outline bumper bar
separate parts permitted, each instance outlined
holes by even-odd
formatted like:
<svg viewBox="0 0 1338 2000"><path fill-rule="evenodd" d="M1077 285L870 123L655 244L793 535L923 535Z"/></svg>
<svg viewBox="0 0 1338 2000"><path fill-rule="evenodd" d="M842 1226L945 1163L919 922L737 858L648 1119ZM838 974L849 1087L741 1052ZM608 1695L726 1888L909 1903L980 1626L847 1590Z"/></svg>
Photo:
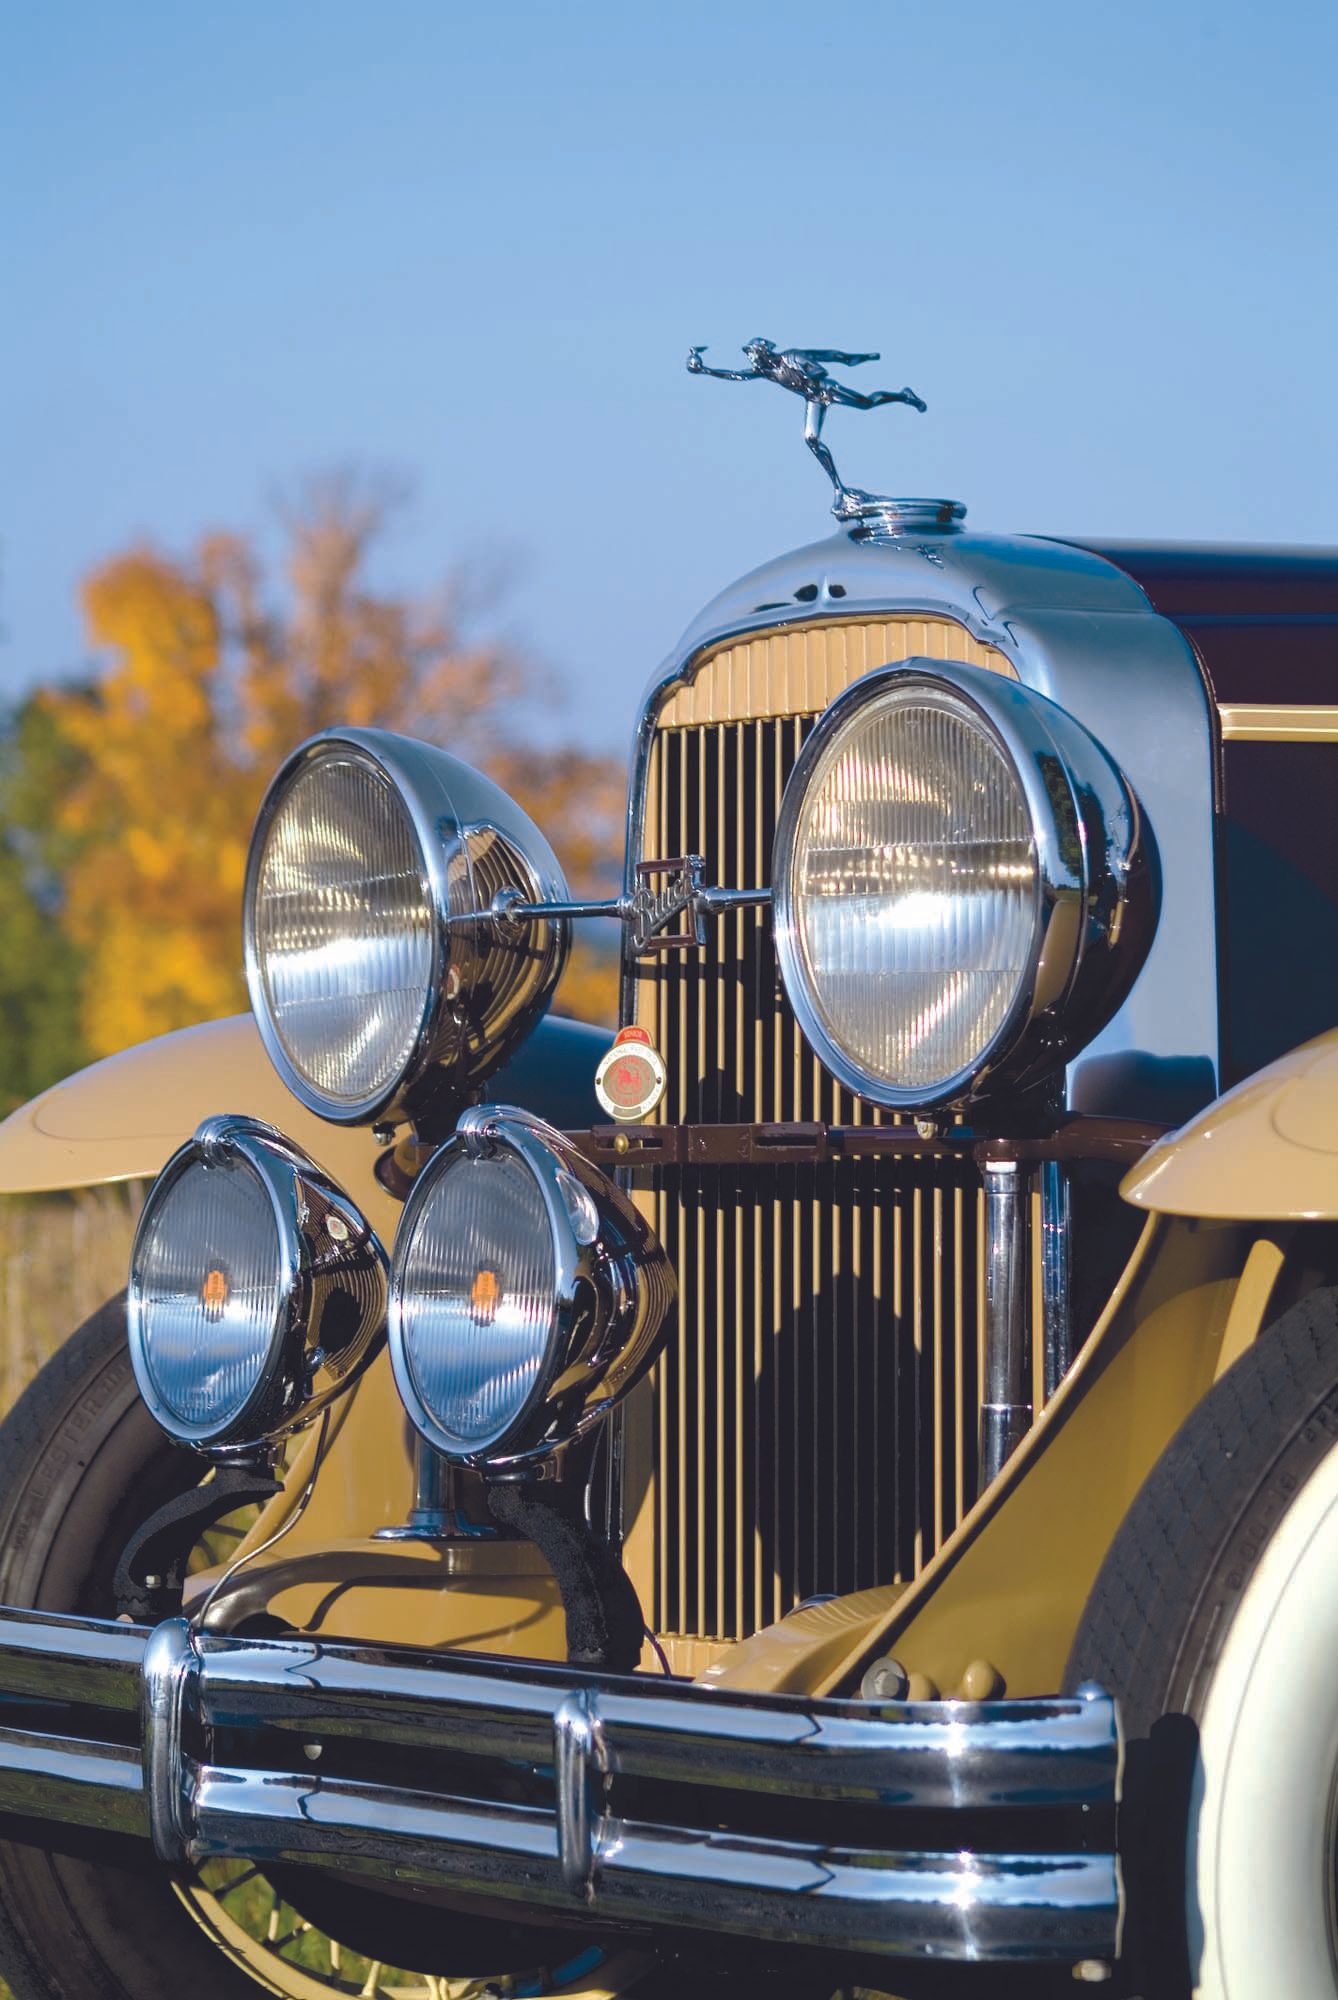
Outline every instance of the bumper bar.
<svg viewBox="0 0 1338 2000"><path fill-rule="evenodd" d="M296 1639L244 1640L194 1633L181 1619L143 1628L0 1609L0 1721L0 1777L0 1813L144 1837L168 1864L222 1856L333 1867L637 1923L662 1923L913 1959L1063 1961L1116 1956L1120 1902L1114 1826L1121 1748L1115 1702L1095 1689L1086 1699L886 1704L745 1695L648 1677L598 1678L553 1666Z"/></svg>

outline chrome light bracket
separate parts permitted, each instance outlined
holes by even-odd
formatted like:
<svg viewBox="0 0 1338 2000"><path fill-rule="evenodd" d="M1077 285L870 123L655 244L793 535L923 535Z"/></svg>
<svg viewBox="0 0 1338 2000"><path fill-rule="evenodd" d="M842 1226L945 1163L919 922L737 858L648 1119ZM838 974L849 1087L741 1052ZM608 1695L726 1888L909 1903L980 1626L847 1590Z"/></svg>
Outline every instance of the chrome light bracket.
<svg viewBox="0 0 1338 2000"><path fill-rule="evenodd" d="M459 1505L455 1488L456 1470L419 1433L414 1440L414 1500L405 1522L376 1529L372 1537L373 1541L443 1543L497 1538L498 1530L490 1524L473 1521Z"/></svg>
<svg viewBox="0 0 1338 2000"><path fill-rule="evenodd" d="M427 1444L448 1461L473 1467L492 1480L554 1478L566 1448L592 1429L649 1370L667 1335L676 1286L669 1260L649 1225L624 1192L585 1158L565 1135L522 1108L495 1105L474 1108L460 1119L455 1133L419 1173L410 1191L397 1235L388 1309L389 1345L394 1379L411 1421ZM554 1304L541 1364L522 1406L510 1414L494 1436L468 1448L444 1428L419 1392L406 1339L404 1269L422 1213L443 1173L462 1171L499 1151L509 1152L525 1165L540 1191L554 1254Z"/></svg>
<svg viewBox="0 0 1338 2000"><path fill-rule="evenodd" d="M167 1163L148 1194L132 1247L127 1309L130 1354L140 1394L153 1417L170 1436L223 1462L253 1454L308 1424L359 1377L381 1346L385 1332L389 1261L373 1229L352 1200L306 1153L270 1124L247 1116L225 1115L208 1118ZM255 1385L240 1405L215 1424L191 1425L178 1417L160 1395L144 1350L146 1303L136 1283L139 1259L164 1197L186 1173L226 1171L241 1166L265 1191L276 1226L278 1247L273 1325Z"/></svg>

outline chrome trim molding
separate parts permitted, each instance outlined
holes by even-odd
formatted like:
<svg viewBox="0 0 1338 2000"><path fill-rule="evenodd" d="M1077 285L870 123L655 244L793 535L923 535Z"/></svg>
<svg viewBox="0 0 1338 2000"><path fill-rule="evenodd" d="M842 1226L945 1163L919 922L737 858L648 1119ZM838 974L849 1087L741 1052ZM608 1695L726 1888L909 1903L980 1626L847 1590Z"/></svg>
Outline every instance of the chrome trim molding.
<svg viewBox="0 0 1338 2000"><path fill-rule="evenodd" d="M1338 705L1306 704L1281 705L1224 703L1218 707L1223 741L1266 742L1338 742Z"/></svg>
<svg viewBox="0 0 1338 2000"><path fill-rule="evenodd" d="M1109 1695L983 1703L914 1703L748 1696L655 1678L594 1679L562 1667L305 1640L238 1640L193 1633L179 1618L153 1630L0 1609L0 1694L42 1697L44 1728L0 1730L0 1811L149 1838L163 1861L225 1856L341 1868L355 1852L359 1871L563 1909L580 1900L592 1915L908 1958L1062 1963L1117 1955L1121 1907L1114 1810L1120 1788L1121 1742L1117 1706ZM124 1715L130 1658L143 1685L144 1753L95 1736L98 1709ZM383 1749L385 1781L341 1770L341 1744ZM263 1768L237 1762L246 1740L231 1732L267 1732ZM467 1789L451 1790L450 1757L469 1757ZM479 1797L487 1763L497 1766L499 1798ZM630 1779L638 1817L626 1816L618 1787ZM54 1734L52 1704L71 1705Z"/></svg>
<svg viewBox="0 0 1338 2000"><path fill-rule="evenodd" d="M1043 1161L1038 1170L1040 1210L1043 1362L1043 1391L1048 1401L1071 1366L1074 1355L1071 1296L1071 1198L1068 1170L1059 1160Z"/></svg>

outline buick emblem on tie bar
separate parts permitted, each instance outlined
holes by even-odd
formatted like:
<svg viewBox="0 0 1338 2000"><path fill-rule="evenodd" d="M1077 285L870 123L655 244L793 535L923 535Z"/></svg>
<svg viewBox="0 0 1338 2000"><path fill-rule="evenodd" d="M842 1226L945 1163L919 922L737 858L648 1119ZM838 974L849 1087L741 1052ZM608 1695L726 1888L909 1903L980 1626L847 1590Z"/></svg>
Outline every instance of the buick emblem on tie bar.
<svg viewBox="0 0 1338 2000"><path fill-rule="evenodd" d="M704 862L701 856L690 856L639 863L636 869L637 884L632 900L631 926L633 951L639 956L650 950L700 948L707 943L707 911L704 899ZM680 915L686 916L686 924L674 930L669 928Z"/></svg>
<svg viewBox="0 0 1338 2000"><path fill-rule="evenodd" d="M639 957L659 950L704 948L708 940L708 919L732 910L769 904L772 892L767 888L746 890L711 887L704 883L705 862L702 856L692 855L637 863L632 894L590 902L528 902L515 890L502 891L492 902L489 913L495 922L506 924L538 919L615 917L629 926L632 953Z"/></svg>

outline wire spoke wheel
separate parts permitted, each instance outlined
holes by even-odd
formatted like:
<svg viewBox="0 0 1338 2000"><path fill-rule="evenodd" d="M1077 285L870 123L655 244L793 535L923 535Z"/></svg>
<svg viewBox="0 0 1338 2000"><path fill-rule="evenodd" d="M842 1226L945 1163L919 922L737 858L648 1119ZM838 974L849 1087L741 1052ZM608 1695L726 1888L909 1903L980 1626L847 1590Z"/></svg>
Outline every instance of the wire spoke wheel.
<svg viewBox="0 0 1338 2000"><path fill-rule="evenodd" d="M449 1973L411 1970L366 1957L305 1918L256 1864L236 1858L213 1859L179 1875L173 1884L184 1907L232 1962L260 1986L286 2000L327 2000L330 1995L363 1996L363 2000L546 2000L549 1995L571 2000L621 2000L651 1967L648 1954L620 1953L613 1957L596 1947L576 1948L566 1962L491 1976L452 1977ZM229 1514L201 1534L186 1565L188 1576L232 1562L239 1544L255 1525L260 1511L254 1504Z"/></svg>
<svg viewBox="0 0 1338 2000"><path fill-rule="evenodd" d="M366 2000L527 2000L560 1995L566 2000L622 2000L650 1967L646 1955L620 1954L613 1958L596 1948L575 1952L567 1963L498 1976L462 1978L395 1967L352 1950L305 1920L280 1894L261 1869L242 1860L211 1860L177 1882L177 1892L188 1911L238 1967L259 1985L286 2000L329 2000L329 1995L366 1996Z"/></svg>
<svg viewBox="0 0 1338 2000"><path fill-rule="evenodd" d="M0 1968L17 2000L145 2000L146 1995L185 1995L187 2000L240 2000L263 1991L284 2000L324 2000L337 1995L400 2000L615 2000L653 1983L664 1962L659 1951L603 1952L582 1937L498 1922L495 1962L489 1931L464 1918L452 1967L452 1913L397 1908L370 1891L355 1891L337 1874L307 1878L234 1856L175 1871L142 1861L68 1853L42 1844L0 1839ZM129 1539L156 1510L213 1476L198 1460L167 1443L139 1396L129 1358L123 1296L110 1300L73 1333L0 1423L0 1602L54 1614L107 1619L117 1617L115 1575ZM185 1572L220 1574L235 1562L259 1514L237 1508L199 1533ZM292 1904L311 1890L311 1914Z"/></svg>

